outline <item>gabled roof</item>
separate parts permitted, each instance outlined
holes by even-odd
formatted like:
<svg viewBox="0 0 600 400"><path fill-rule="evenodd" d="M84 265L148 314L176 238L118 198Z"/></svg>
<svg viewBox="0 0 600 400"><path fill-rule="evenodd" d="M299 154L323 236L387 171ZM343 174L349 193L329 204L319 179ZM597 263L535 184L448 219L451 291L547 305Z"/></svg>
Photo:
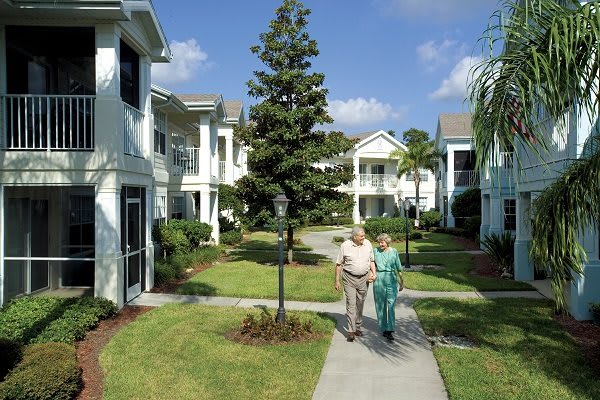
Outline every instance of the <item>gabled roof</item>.
<svg viewBox="0 0 600 400"><path fill-rule="evenodd" d="M221 96L217 94L176 94L176 97L180 100L185 103L198 103L213 102L217 101Z"/></svg>
<svg viewBox="0 0 600 400"><path fill-rule="evenodd" d="M243 104L242 101L236 100L225 100L224 103L225 110L226 112L227 120L234 121L234 122L239 120L241 116Z"/></svg>
<svg viewBox="0 0 600 400"><path fill-rule="evenodd" d="M369 137L378 132L380 131L366 131L368 132L359 133L359 134L348 135L346 136L350 139L357 139L360 141Z"/></svg>
<svg viewBox="0 0 600 400"><path fill-rule="evenodd" d="M359 134L347 136L350 140L351 139L357 140L355 147L357 149L373 141L378 137L383 136L386 140L390 141L393 145L406 151L407 149L405 145L386 132L387 131L380 130L376 131L363 132Z"/></svg>
<svg viewBox="0 0 600 400"><path fill-rule="evenodd" d="M440 114L438 121L438 135L444 138L448 138L452 137L457 138L471 138L473 134L471 123L471 113L453 113L451 114Z"/></svg>

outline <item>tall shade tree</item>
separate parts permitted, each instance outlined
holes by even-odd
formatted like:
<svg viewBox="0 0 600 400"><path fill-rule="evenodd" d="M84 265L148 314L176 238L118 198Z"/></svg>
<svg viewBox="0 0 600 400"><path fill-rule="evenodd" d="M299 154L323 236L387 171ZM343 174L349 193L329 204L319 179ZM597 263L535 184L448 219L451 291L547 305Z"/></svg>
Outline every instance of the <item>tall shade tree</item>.
<svg viewBox="0 0 600 400"><path fill-rule="evenodd" d="M405 174L412 174L415 186L416 220L418 221L420 216L419 199L420 199L419 192L421 181L421 170L428 170L434 172L440 153L435 149L434 142L428 140L429 136L427 132L413 128L403 132L403 138L408 150L397 149L390 152L389 158L398 160L397 174L398 178Z"/></svg>
<svg viewBox="0 0 600 400"><path fill-rule="evenodd" d="M549 118L557 127L565 126L568 117L588 117L592 121L598 117L599 108L600 17L598 1L581 4L577 1L528 0L505 2L503 9L496 12L482 40L490 51L490 56L472 69L472 81L469 91L477 156L480 166L490 166L491 157L506 148L519 146L542 159L547 152L552 139L552 133L542 121ZM578 240L578 234L598 221L600 216L600 156L596 142L595 150L573 162L558 179L546 188L532 205L532 246L530 255L537 266L550 268L552 272L552 286L558 310L563 311L567 308L563 288L567 282L582 272L586 255Z"/></svg>
<svg viewBox="0 0 600 400"><path fill-rule="evenodd" d="M352 197L335 189L342 184L349 183L353 178L351 166L333 165L320 168L316 164L323 159L329 159L352 148L354 143L339 132L326 132L312 129L317 125L330 123L334 121L327 113L327 90L323 87L324 74L311 71L311 59L319 54L316 41L311 40L306 29L310 12L297 0L284 0L269 25L270 31L259 34L260 45L252 46L251 50L267 68L267 71L253 71L255 79L248 81L249 95L263 101L250 107L249 114L251 122L244 127L236 127L234 133L237 139L249 148L247 161L249 174L236 182L238 194L247 206L246 222L254 225L273 222L274 213L272 200L281 188L290 200L287 215L287 235L288 263L293 261L294 228L299 226L307 219L318 219L334 213L349 213L353 205Z"/></svg>

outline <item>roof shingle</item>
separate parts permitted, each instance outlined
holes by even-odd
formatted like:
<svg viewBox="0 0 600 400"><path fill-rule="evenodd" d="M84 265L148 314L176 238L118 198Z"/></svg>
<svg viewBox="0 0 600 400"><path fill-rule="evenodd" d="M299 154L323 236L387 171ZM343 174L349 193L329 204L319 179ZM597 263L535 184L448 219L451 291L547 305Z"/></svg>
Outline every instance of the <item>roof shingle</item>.
<svg viewBox="0 0 600 400"><path fill-rule="evenodd" d="M471 113L453 113L451 114L440 114L439 117L438 130L442 137L462 137L469 138L473 136L473 133L471 123Z"/></svg>

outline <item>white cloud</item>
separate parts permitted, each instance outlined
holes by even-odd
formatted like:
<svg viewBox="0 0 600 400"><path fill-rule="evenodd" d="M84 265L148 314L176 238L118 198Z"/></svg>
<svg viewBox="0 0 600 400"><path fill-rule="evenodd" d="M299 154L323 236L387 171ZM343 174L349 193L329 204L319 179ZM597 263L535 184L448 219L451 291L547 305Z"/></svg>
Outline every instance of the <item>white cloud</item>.
<svg viewBox="0 0 600 400"><path fill-rule="evenodd" d="M189 81L195 78L198 70L207 68L211 65L207 62L208 56L200 47L195 38L183 42L173 41L169 44L172 52L173 58L170 63L163 63L153 64L152 69L152 79L153 83L162 84L175 84Z"/></svg>
<svg viewBox="0 0 600 400"><path fill-rule="evenodd" d="M347 101L339 100L328 100L328 113L335 121L335 125L356 126L379 123L389 119L400 119L405 111L394 111L390 104L383 103L374 98L365 99L362 96L354 99L348 99Z"/></svg>
<svg viewBox="0 0 600 400"><path fill-rule="evenodd" d="M465 45L459 45L458 41L446 39L439 44L432 40L428 41L416 47L416 51L419 61L427 66L429 70L435 69L439 66L447 63L452 58L456 58L457 55L462 56L464 53Z"/></svg>
<svg viewBox="0 0 600 400"><path fill-rule="evenodd" d="M482 61L482 57L463 57L454 67L447 78L443 80L439 88L427 96L432 100L461 100L466 98L467 86L468 86L469 72L471 67Z"/></svg>
<svg viewBox="0 0 600 400"><path fill-rule="evenodd" d="M386 14L406 18L425 17L436 20L441 20L445 21L452 20L466 20L472 18L476 12L490 8L490 2L479 0L443 0L424 2L421 0L375 0L375 4Z"/></svg>

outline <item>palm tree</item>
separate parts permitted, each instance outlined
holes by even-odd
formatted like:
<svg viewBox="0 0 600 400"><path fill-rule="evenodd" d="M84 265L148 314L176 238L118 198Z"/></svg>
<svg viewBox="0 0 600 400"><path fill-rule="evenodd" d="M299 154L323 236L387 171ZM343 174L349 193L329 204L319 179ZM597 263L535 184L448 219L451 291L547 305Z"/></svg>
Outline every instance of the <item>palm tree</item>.
<svg viewBox="0 0 600 400"><path fill-rule="evenodd" d="M413 174L415 189L416 219L418 222L420 216L419 201L419 189L421 181L421 176L420 171L424 169L431 171L433 173L440 154L435 148L433 142L429 141L420 142L415 141L407 143L407 150L396 149L389 153L389 159L398 159L397 177L399 178L403 175L409 173Z"/></svg>
<svg viewBox="0 0 600 400"><path fill-rule="evenodd" d="M569 116L578 118L586 116L592 121L598 117L599 97L598 83L600 38L599 9L600 4L596 1L583 4L573 0L523 0L504 2L504 9L496 12L490 21L498 20L487 29L482 41L490 50L490 56L472 69L472 81L469 90L477 158L480 167L490 165L490 157L500 149L519 145L542 159L552 140L552 133L540 122L547 117L558 126L564 125ZM553 271L552 286L558 310L564 311L566 305L563 288L570 279L583 271L582 265L586 258L585 253L578 241L578 233L600 218L600 156L597 145L596 150L572 163L557 180L547 187L533 204L532 237L531 257L537 265L547 266ZM503 48L500 55L493 55L500 44Z"/></svg>

